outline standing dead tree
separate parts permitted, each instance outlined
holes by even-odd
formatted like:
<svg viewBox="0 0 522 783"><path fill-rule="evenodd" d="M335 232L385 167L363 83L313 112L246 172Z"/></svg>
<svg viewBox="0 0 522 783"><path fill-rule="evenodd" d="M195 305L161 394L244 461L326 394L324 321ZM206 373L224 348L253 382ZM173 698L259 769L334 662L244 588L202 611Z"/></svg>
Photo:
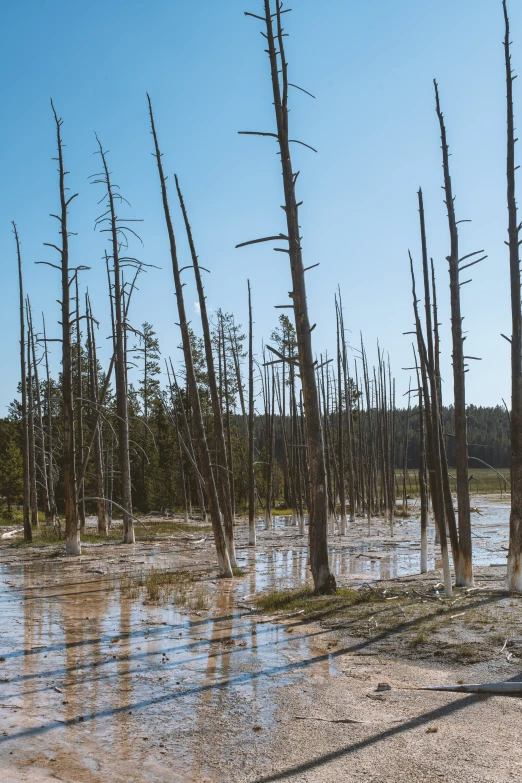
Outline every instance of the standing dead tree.
<svg viewBox="0 0 522 783"><path fill-rule="evenodd" d="M22 265L20 242L17 227L13 220L13 231L15 238L17 254L19 285L20 340L21 405L21 426L23 470L23 516L24 540L28 543L32 542L32 532L30 516L30 490L29 467L29 440L27 410L27 386L26 353L25 349L26 341L25 314L25 305L23 284Z"/></svg>
<svg viewBox="0 0 522 783"><path fill-rule="evenodd" d="M315 589L319 593L328 593L336 590L335 578L330 570L327 543L328 503L324 447L321 426L321 419L311 337L312 327L309 321L297 201L295 190L297 175L293 170L289 144L296 141L289 138L288 117L288 93L289 85L284 46L284 33L282 25L283 4L276 0L275 13L272 12L271 0L264 0L264 18L253 14L247 15L263 20L266 26L267 51L269 59L277 129L276 133L247 132L251 134L276 138L280 153L285 201L284 208L287 226L287 236L276 237L287 241L292 280L291 300L293 305L306 426L309 468L309 528L310 562ZM274 32L274 17L276 28Z"/></svg>
<svg viewBox="0 0 522 783"><path fill-rule="evenodd" d="M89 295L86 293L87 348L88 352L89 381L91 406L90 424L94 431L94 437L95 491L97 502L98 532L102 535L107 535L108 529L106 510L104 468L102 426L100 418L97 414L100 396L99 392L97 350L94 329L94 322Z"/></svg>
<svg viewBox="0 0 522 783"><path fill-rule="evenodd" d="M346 413L347 447L347 460L349 487L350 522L355 522L356 502L355 479L355 467L353 455L354 451L353 432L353 417L352 406L353 402L350 377L349 376L348 358L344 323L344 319L341 295L339 289L339 294L337 306L337 312L339 324L339 328L342 350L342 368Z"/></svg>
<svg viewBox="0 0 522 783"><path fill-rule="evenodd" d="M232 569L224 535L218 497L204 425L198 391L191 346L189 325L187 320L174 231L169 206L166 183L150 98L148 98L151 127L155 149L154 154L157 164L165 219L168 233L175 288L186 374L186 378L192 414L201 472L209 505L217 556L219 573L225 577L232 577Z"/></svg>
<svg viewBox="0 0 522 783"><path fill-rule="evenodd" d="M32 314L28 297L27 302L28 329L30 338L33 372L34 394L35 438L38 444L37 452L38 468L40 477L39 482L41 489L42 505L45 515L45 521L47 526L52 526L54 523L54 515L50 504L48 482L47 453L45 439L45 431L43 421L43 415L41 390L38 366L39 363L36 354L36 337L33 329Z"/></svg>
<svg viewBox="0 0 522 783"><path fill-rule="evenodd" d="M77 440L78 464L81 465L83 461L84 449L83 418L83 372L82 349L80 320L79 279L78 271L75 275L75 321L76 343L76 371L77 375L76 382L77 404L76 408L77 418ZM86 521L84 494L84 484L83 480L78 480L77 491L79 496L78 503L78 510L80 530L84 530Z"/></svg>
<svg viewBox="0 0 522 783"><path fill-rule="evenodd" d="M427 473L426 469L425 420L425 410L423 392L423 388L421 384L417 354L413 346L414 361L417 381L418 399L419 431L419 477L420 499L420 523L421 533L420 556L420 573L426 573L428 569L428 539L427 535L429 510L428 509L428 490L426 477Z"/></svg>
<svg viewBox="0 0 522 783"><path fill-rule="evenodd" d="M39 525L38 511L36 456L35 419L34 414L35 410L34 397L33 365L31 348L33 339L29 299L27 296L26 301L27 329L27 383L28 395L27 400L28 404L27 408L28 426L29 450L29 469L30 491L31 524L34 529Z"/></svg>
<svg viewBox="0 0 522 783"><path fill-rule="evenodd" d="M254 418L255 410L254 387L254 366L253 343L253 322L250 280L248 282L249 335L248 372L249 405L248 412L248 501L249 537L248 542L250 546L256 546L255 507L255 486L254 463Z"/></svg>
<svg viewBox="0 0 522 783"><path fill-rule="evenodd" d="M444 187L450 236L450 254L447 258L449 265L451 305L452 353L454 388L455 437L457 487L459 556L455 564L456 586L473 586L472 547L468 471L468 453L465 390L465 360L478 358L464 355L464 339L462 325L460 294L460 287L471 280L461 282L459 277L462 270L480 262L486 256L462 265L463 261L483 252L482 250L471 253L459 259L459 239L449 167L449 156L445 125L440 103L437 83L434 79L436 110L440 127L443 163Z"/></svg>
<svg viewBox="0 0 522 783"><path fill-rule="evenodd" d="M446 521L444 505L440 442L439 431L440 431L438 397L435 384L434 391L433 376L428 375L430 365L418 309L418 303L412 257L410 252L409 257L412 286L412 293L415 322L415 333L417 340L421 373L424 408L426 415L428 454L430 466L430 485L435 523L439 534L443 571L443 576L445 593L449 598L452 594L452 584L446 528Z"/></svg>
<svg viewBox="0 0 522 783"><path fill-rule="evenodd" d="M515 141L513 95L513 82L515 78L511 64L510 41L510 26L506 2L503 0L503 8L505 27L504 49L507 93L507 171L508 244L509 254L512 327L511 346L511 504L509 546L507 569L507 586L510 591L522 592L522 402L522 323L521 300L520 245L519 238L521 227L518 222L515 188Z"/></svg>
<svg viewBox="0 0 522 783"><path fill-rule="evenodd" d="M47 463L48 477L47 481L49 502L52 518L52 525L59 525L55 496L55 482L56 484L54 456L53 409L51 395L51 384L45 319L42 312L44 353L46 377L45 410L47 426Z"/></svg>
<svg viewBox="0 0 522 783"><path fill-rule="evenodd" d="M134 527L134 519L132 513L132 494L130 460L129 426L127 375L126 324L125 285L122 276L122 266L128 266L140 270L143 264L135 258L122 255L122 251L128 248L128 234L138 235L126 224L131 220L120 218L117 213L116 202L120 204L125 200L111 180L105 152L97 136L98 150L102 163L102 172L91 177L95 184L102 183L106 188L106 211L97 218L96 225L104 233L109 233L111 252L108 256L113 265L113 280L115 348L116 394L118 425L118 442L120 465L121 495L123 514L123 543L133 544L135 540Z"/></svg>
<svg viewBox="0 0 522 783"><path fill-rule="evenodd" d="M213 413L214 433L216 443L218 464L216 470L218 497L223 514L225 539L229 556L231 567L237 568L234 539L234 513L232 496L233 468L232 462L227 466L227 457L221 401L219 395L215 369L211 335L201 271L193 239L192 232L178 179L175 174L175 183L185 225L195 277L203 332L203 337L208 378ZM227 408L227 418L229 423L227 382L225 378L225 392ZM152 109L149 97L149 110L152 118ZM222 335L223 346L225 352L224 335ZM226 357L224 364L226 374Z"/></svg>
<svg viewBox="0 0 522 783"><path fill-rule="evenodd" d="M71 318L70 291L69 241L68 214L69 205L78 194L67 196L67 188L65 182L66 172L63 157L63 145L61 131L63 120L58 116L51 100L51 105L55 121L57 138L60 208L60 213L52 216L59 221L61 240L61 247L51 243L44 244L58 251L60 258L60 265L41 262L58 269L61 273L62 378L63 453L63 477L64 483L66 554L81 555L81 549L78 520L75 449L74 398L72 364L72 330L73 322Z"/></svg>

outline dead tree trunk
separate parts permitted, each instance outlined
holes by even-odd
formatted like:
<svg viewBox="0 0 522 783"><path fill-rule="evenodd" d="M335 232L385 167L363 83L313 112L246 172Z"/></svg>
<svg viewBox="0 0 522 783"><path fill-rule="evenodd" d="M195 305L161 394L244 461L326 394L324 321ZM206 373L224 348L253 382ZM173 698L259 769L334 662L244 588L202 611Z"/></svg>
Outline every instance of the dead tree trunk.
<svg viewBox="0 0 522 783"><path fill-rule="evenodd" d="M34 396L33 371L31 353L32 334L31 329L29 305L29 299L26 297L27 331L27 369L28 409L27 413L28 419L29 460L31 525L34 528L38 527L39 520L38 515L37 484L36 457L35 427L34 424Z"/></svg>
<svg viewBox="0 0 522 783"><path fill-rule="evenodd" d="M430 398L428 383L428 372L429 362L418 311L418 305L412 259L409 253L412 288L413 305L415 320L415 332L417 339L425 405L426 405L429 456L430 464L430 485L435 521L439 531L445 593L449 598L452 594L452 585L444 508L439 430L439 414L436 391L435 396Z"/></svg>
<svg viewBox="0 0 522 783"><path fill-rule="evenodd" d="M346 509L345 486L344 436L343 407L342 364L342 353L340 335L341 324L339 316L337 298L335 300L337 312L337 405L338 427L338 450L339 472L339 491L340 513L340 531L341 535L346 535L347 529Z"/></svg>
<svg viewBox="0 0 522 783"><path fill-rule="evenodd" d="M51 387L46 330L44 314L42 312L44 350L46 377L46 402L45 407L47 423L47 452L48 456L47 463L48 476L47 480L49 503L52 519L52 524L59 526L59 522L56 505L55 494L54 445L53 420L52 410Z"/></svg>
<svg viewBox="0 0 522 783"><path fill-rule="evenodd" d="M105 492L102 431L100 418L96 415L99 402L98 367L96 345L94 330L94 322L89 298L86 293L87 336L90 390L90 395L92 403L91 411L91 427L95 428L94 438L95 490L97 501L98 532L102 535L108 535L108 530L106 513Z"/></svg>
<svg viewBox="0 0 522 783"><path fill-rule="evenodd" d="M121 496L123 511L123 543L131 544L135 543L134 522L132 514L132 494L130 460L127 378L126 333L126 312L120 262L120 253L122 246L126 246L126 233L128 229L123 225L116 212L116 200L122 200L121 196L113 187L104 150L98 139L99 151L102 162L103 170L98 181L107 187L107 211L98 219L97 223L108 222L110 238L113 267L114 310L115 326L115 345L116 397L118 421L118 441L120 466ZM126 265L138 263L134 259L125 258Z"/></svg>
<svg viewBox="0 0 522 783"><path fill-rule="evenodd" d="M235 522L235 483L232 442L231 421L230 398L228 378L227 355L224 328L223 316L221 322L221 337L223 348L223 359L225 402L226 428L226 441L228 474L229 496L232 536L233 534L233 526ZM231 565L233 559L235 560L235 548L233 542L229 547L229 552L233 550L234 554L231 558Z"/></svg>
<svg viewBox="0 0 522 783"><path fill-rule="evenodd" d="M254 388L254 367L253 344L253 322L250 280L248 282L249 333L249 402L248 425L248 487L249 509L249 537L248 541L250 546L256 546L255 509L255 487L254 464L254 415L255 411Z"/></svg>
<svg viewBox="0 0 522 783"><path fill-rule="evenodd" d="M83 435L83 409L82 405L83 393L82 360L82 350L81 339L79 289L78 272L75 273L76 312L75 322L76 334L77 377L77 436L78 464L81 465L83 461L84 444ZM80 530L84 530L86 522L84 494L84 484L83 479L78 484L77 490L79 495L78 507L78 511L80 526Z"/></svg>
<svg viewBox="0 0 522 783"><path fill-rule="evenodd" d="M61 248L51 245L59 252L62 288L61 316L62 332L62 398L63 420L63 463L65 507L66 554L77 555L81 554L81 547L78 520L75 454L74 400L72 368L72 344L71 333L72 327L70 301L69 250L68 207L77 194L67 197L65 179L66 174L63 157L63 148L61 134L62 122L51 103L56 125L59 172L60 214L57 216L60 224Z"/></svg>
<svg viewBox="0 0 522 783"><path fill-rule="evenodd" d="M27 380L25 343L26 339L25 318L25 307L20 242L16 224L12 222L16 244L19 282L20 341L20 361L21 383L21 430L23 469L23 516L24 540L27 544L32 542L32 532L30 516L30 488L29 465L29 442L27 408Z"/></svg>
<svg viewBox="0 0 522 783"><path fill-rule="evenodd" d="M29 331L31 339L31 349L34 377L34 394L35 396L34 407L36 418L36 428L38 444L39 444L38 452L40 479L40 484L42 491L42 504L45 516L45 520L46 526L51 526L55 523L49 499L48 481L47 458L43 417L41 391L36 353L36 341L32 321L32 315L30 305L28 299L28 319Z"/></svg>
<svg viewBox="0 0 522 783"><path fill-rule="evenodd" d="M287 225L287 236L281 238L287 240L292 279L291 297L294 311L299 362L306 420L310 484L309 527L310 561L315 590L319 593L328 593L335 590L335 579L330 570L327 543L328 499L326 489L325 455L321 429L321 421L312 347L311 333L306 296L305 271L303 263L297 200L295 192L296 175L292 167L288 126L288 90L289 86L284 48L284 34L281 21L281 3L276 0L276 11L272 13L270 0L264 0L264 15L277 129L277 133L265 134L277 138L281 161L285 201L284 207ZM273 21L276 17L276 32L274 33Z"/></svg>
<svg viewBox="0 0 522 783"><path fill-rule="evenodd" d="M185 525L189 523L189 514L187 498L187 493L182 446L178 418L177 403L167 361L165 360L169 384L169 389L173 413L172 417L176 433L176 438L178 449L178 455L180 474L180 481L181 485Z"/></svg>
<svg viewBox="0 0 522 783"><path fill-rule="evenodd" d="M349 483L350 523L355 521L356 502L355 481L355 471L353 455L353 430L352 401L346 344L344 328L344 320L342 308L342 300L339 290L339 301L338 305L339 325L342 348L342 360L343 378L345 398L347 430L347 455L348 461Z"/></svg>
<svg viewBox="0 0 522 783"><path fill-rule="evenodd" d="M465 396L465 360L463 348L462 318L461 314L459 269L458 240L458 231L454 208L454 200L449 169L449 157L445 126L440 106L437 83L435 82L436 109L440 125L443 161L445 200L447 208L450 237L450 254L447 258L449 264L451 303L452 349L454 388L455 434L457 489L459 552L459 557L455 566L456 586L473 586L472 552L468 468L467 422Z"/></svg>
<svg viewBox="0 0 522 783"><path fill-rule="evenodd" d="M428 539L427 535L428 519L428 496L426 478L426 459L425 436L424 413L423 391L420 378L416 354L414 348L414 355L417 381L418 397L419 427L419 477L420 499L420 525L421 531L420 554L420 573L426 573L428 569Z"/></svg>
<svg viewBox="0 0 522 783"><path fill-rule="evenodd" d="M150 119L161 189L164 212L169 238L177 304L185 364L188 390L194 423L194 427L202 474L208 499L217 554L219 573L225 577L232 577L232 570L222 525L219 503L203 421L191 348L189 326L187 320L174 231L169 208L166 184L151 105L149 100Z"/></svg>
<svg viewBox="0 0 522 783"><path fill-rule="evenodd" d="M175 176L176 189L182 211L189 244L196 282L202 327L209 386L211 397L217 452L217 486L219 501L223 514L225 539L232 569L237 567L234 538L234 519L231 484L233 478L232 465L227 465L227 460L222 410L217 385L210 328L204 291L199 263L193 240L192 232L177 176ZM149 98L149 109L152 122L152 108ZM228 399L225 381L225 394ZM223 333L223 351L225 350Z"/></svg>
<svg viewBox="0 0 522 783"><path fill-rule="evenodd" d="M518 223L515 189L515 150L513 92L512 84L514 79L511 63L510 44L510 31L506 0L503 0L505 27L504 45L507 92L507 195L508 217L508 239L510 271L512 330L511 343L511 382L512 386L511 415L511 505L507 584L509 590L522 592L522 407L522 337L521 282L519 245L520 227Z"/></svg>
<svg viewBox="0 0 522 783"><path fill-rule="evenodd" d="M426 367L429 379L432 404L431 411L433 418L433 436L438 431L442 494L446 523L449 533L455 572L460 558L460 547L456 520L449 480L449 475L444 437L442 417L442 388L439 361L440 355L437 305L435 279L433 260L431 264L431 274L433 301L433 324L432 315L425 221L422 190L419 188L418 194L421 240L424 289L425 317L426 329L427 363ZM436 516L436 544L440 535Z"/></svg>

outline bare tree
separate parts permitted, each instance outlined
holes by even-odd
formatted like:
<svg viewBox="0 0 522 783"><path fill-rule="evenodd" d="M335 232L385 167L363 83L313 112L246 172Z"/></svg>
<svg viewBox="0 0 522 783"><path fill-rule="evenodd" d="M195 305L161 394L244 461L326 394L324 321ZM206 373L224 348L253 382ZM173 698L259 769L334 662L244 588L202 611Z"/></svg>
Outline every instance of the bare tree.
<svg viewBox="0 0 522 783"><path fill-rule="evenodd" d="M91 426L94 430L94 440L95 486L97 501L98 532L102 535L107 535L108 531L105 497L105 486L104 471L102 430L100 418L98 414L99 399L98 366L96 344L94 329L94 321L89 296L86 292L87 339L91 410Z"/></svg>
<svg viewBox="0 0 522 783"><path fill-rule="evenodd" d="M29 299L26 297L27 331L27 382L28 396L27 400L28 404L27 413L28 423L29 457L30 502L31 514L31 524L33 528L37 528L39 523L38 512L37 487L36 462L36 452L35 429L34 412L35 408L34 403L33 367L31 354L32 338Z"/></svg>
<svg viewBox="0 0 522 783"><path fill-rule="evenodd" d="M12 224L16 243L19 283L20 342L21 399L21 425L23 469L23 516L24 540L28 543L32 542L32 532L30 516L30 489L29 466L29 442L27 408L27 383L26 360L26 350L25 305L23 284L22 265L20 242L17 227L14 220Z"/></svg>
<svg viewBox="0 0 522 783"><path fill-rule="evenodd" d="M519 245L520 226L518 222L515 188L515 141L513 95L513 82L515 78L511 64L510 41L510 27L506 0L502 0L505 25L504 47L507 93L507 196L508 218L508 239L510 274L512 329L511 342L511 505L509 545L507 568L507 585L509 590L522 592L522 414L522 335L521 282Z"/></svg>
<svg viewBox="0 0 522 783"><path fill-rule="evenodd" d="M234 539L234 516L232 496L233 467L231 462L227 465L227 459L221 402L219 396L215 370L209 319L207 314L206 299L201 275L201 271L186 208L179 184L178 178L175 174L175 183L187 234L198 294L199 303L209 387L211 398L214 422L214 432L216 441L218 465L216 470L218 495L224 519L224 531L231 567L237 568ZM225 379L225 393L228 405L227 383ZM152 118L152 109L149 97L149 110ZM222 335L223 345L225 351L224 335Z"/></svg>
<svg viewBox="0 0 522 783"><path fill-rule="evenodd" d="M61 247L50 243L44 243L57 250L60 256L60 266L52 265L61 272L62 378L63 451L63 469L64 481L66 554L77 555L81 554L81 548L78 521L75 451L74 400L72 368L72 325L70 299L70 284L68 210L70 204L77 194L67 196L67 188L65 182L66 173L63 156L63 146L61 132L63 121L57 114L54 105L51 101L55 121L57 138L60 206L60 213L53 216L59 221L61 240Z"/></svg>
<svg viewBox="0 0 522 783"><path fill-rule="evenodd" d="M255 507L255 487L254 464L254 416L255 410L254 387L254 367L253 344L253 322L252 311L251 290L250 281L248 281L249 334L249 402L248 425L248 487L249 509L249 546L256 546Z"/></svg>
<svg viewBox="0 0 522 783"><path fill-rule="evenodd" d="M158 169L164 212L169 240L175 288L185 365L187 384L202 475L210 508L211 520L216 548L219 573L225 577L232 577L232 569L224 535L218 498L201 410L190 340L189 324L187 320L174 231L169 206L166 184L150 99L148 97L151 128L155 149L155 155Z"/></svg>
<svg viewBox="0 0 522 783"><path fill-rule="evenodd" d="M116 203L125 201L112 182L105 153L97 136L98 150L102 163L102 172L98 175L94 175L94 183L102 183L106 188L107 210L96 221L96 226L102 226L101 230L109 233L111 249L109 256L113 264L113 279L115 350L116 394L118 425L118 440L123 516L123 543L133 544L135 542L134 521L132 514L132 494L130 460L128 401L127 378L126 327L126 309L124 299L125 292L121 267L122 263L128 266L141 266L137 259L121 255L122 249L127 247L127 233L136 233L126 225L130 220L120 218L117 213Z"/></svg>
<svg viewBox="0 0 522 783"><path fill-rule="evenodd" d="M292 279L291 299L293 304L306 425L309 467L309 527L310 563L315 589L319 593L328 593L336 590L335 578L330 570L327 543L328 501L326 481L325 455L321 427L321 419L312 346L311 332L306 295L305 270L303 262L298 210L295 188L297 175L293 170L290 151L290 142L288 123L288 91L289 85L284 46L284 33L282 25L282 4L277 0L273 14L270 0L264 0L264 18L268 48L277 129L276 133L260 134L277 138L281 161L285 202L284 207L287 225L287 236L280 238L288 240L288 250ZM276 23L275 33L273 22L275 16Z"/></svg>
<svg viewBox="0 0 522 783"><path fill-rule="evenodd" d="M52 526L54 522L54 516L49 499L47 457L43 419L41 391L39 376L38 363L36 353L36 337L33 329L32 316L29 299L27 301L27 311L33 369L34 391L34 410L36 422L35 426L36 438L38 442L37 457L38 458L40 479L39 483L42 491L42 504L45 515L46 526Z"/></svg>
<svg viewBox="0 0 522 783"><path fill-rule="evenodd" d="M455 440L456 456L459 556L455 564L456 586L473 586L472 548L468 470L467 424L465 394L465 360L463 344L465 339L463 335L460 296L460 288L464 283L460 281L459 275L462 268L458 266L463 259L459 259L458 230L454 207L454 200L449 169L449 156L445 125L441 109L437 84L434 79L437 115L440 127L443 163L445 201L447 209L450 237L450 254L447 258L449 265L451 304L452 351L454 390Z"/></svg>
<svg viewBox="0 0 522 783"><path fill-rule="evenodd" d="M48 479L47 481L49 504L51 512L53 525L59 525L55 496L55 475L54 454L53 413L51 395L51 383L49 365L48 350L45 319L42 312L44 353L46 377L46 389L45 406L47 425L47 453L48 457L47 461Z"/></svg>

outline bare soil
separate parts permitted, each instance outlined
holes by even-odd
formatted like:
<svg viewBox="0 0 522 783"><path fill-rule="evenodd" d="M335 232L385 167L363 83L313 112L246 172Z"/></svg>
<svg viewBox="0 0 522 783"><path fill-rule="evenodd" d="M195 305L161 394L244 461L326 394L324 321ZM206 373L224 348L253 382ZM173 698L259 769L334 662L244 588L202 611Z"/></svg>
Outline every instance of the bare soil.
<svg viewBox="0 0 522 783"><path fill-rule="evenodd" d="M362 521L346 537L331 537L331 558L342 589L334 599L292 594L275 615L266 609L268 592L307 585L306 543L286 521L269 530L259 529L257 549L247 547L245 522L238 523L238 558L244 573L231 580L216 579L212 543L204 526L182 529L168 520L149 521L143 539L132 547L92 540L80 558L66 558L59 543L29 548L16 546L17 536L0 541L0 781L42 783L59 780L70 783L207 782L257 783L276 781L386 783L456 779L461 783L519 780L522 766L519 749L521 702L518 698L476 696L417 690L421 685L522 679L522 599L504 593L505 565L501 540L487 534L487 526L499 527L483 514L480 532L491 562L476 569L476 590L456 591L451 603L440 594L438 568L423 576L412 575L418 553L414 521L398 526L392 539L384 523L375 521L370 537ZM255 600L265 595L263 609Z"/></svg>

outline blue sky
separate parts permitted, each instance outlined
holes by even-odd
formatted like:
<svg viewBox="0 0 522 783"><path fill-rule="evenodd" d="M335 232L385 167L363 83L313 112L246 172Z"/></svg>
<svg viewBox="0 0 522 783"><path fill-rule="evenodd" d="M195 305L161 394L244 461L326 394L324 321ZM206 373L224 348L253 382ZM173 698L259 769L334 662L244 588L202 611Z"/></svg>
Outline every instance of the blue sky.
<svg viewBox="0 0 522 783"><path fill-rule="evenodd" d="M281 180L274 140L239 136L237 130L274 130L269 73L258 21L243 17L244 9L260 13L260 0L200 0L196 4L172 0L90 0L89 4L62 0L28 0L3 5L1 58L3 119L0 129L2 184L0 191L0 252L5 294L0 312L3 375L0 390L0 416L13 396L18 378L17 289L15 249L10 222L17 221L22 241L26 289L30 295L37 325L44 309L49 333L58 334L59 273L34 261L56 260L43 243L57 241L57 222L48 216L58 205L54 127L49 102L51 96L62 118L70 190L80 194L71 207L71 262L93 268L81 278L91 295L105 362L109 353L106 281L103 262L105 238L93 230L102 186L89 184L88 177L98 170L94 130L108 150L113 177L132 206L125 214L144 220L139 229L144 245L131 248L146 262L160 266L143 277L130 316L136 327L146 319L154 325L164 355L179 360L179 338L171 269L146 106L146 90L151 94L167 173L179 175L201 263L212 271L206 278L208 306L235 313L237 322L247 324L247 277L252 283L257 346L269 336L279 313L273 306L286 302L290 281L287 257L265 245L235 251L238 242L284 230ZM334 292L340 284L345 304L345 321L356 344L361 329L372 360L377 339L390 355L400 394L407 389L411 354L412 307L407 252L409 247L419 268L417 188L424 190L429 250L436 264L441 319L445 403L451 402L447 221L443 202L439 131L434 106L432 78L438 79L447 128L458 219L472 219L461 227L461 255L484 247L489 259L471 270L473 282L461 290L468 353L484 357L467 374L468 402L496 405L509 398L509 346L499 335L510 333L505 187L505 94L501 0L375 0L371 2L295 0L285 22L290 35L287 50L291 79L318 97L313 100L295 90L291 96L291 135L316 147L319 154L295 146L294 166L298 170L305 264L322 264L308 274L308 295L316 352L334 349L335 340ZM510 1L514 67L522 72L522 4ZM182 260L188 256L172 188L171 197ZM187 275L187 304L197 327L195 286ZM522 116L522 80L514 81L517 118ZM59 368L58 345L53 346L53 366Z"/></svg>

